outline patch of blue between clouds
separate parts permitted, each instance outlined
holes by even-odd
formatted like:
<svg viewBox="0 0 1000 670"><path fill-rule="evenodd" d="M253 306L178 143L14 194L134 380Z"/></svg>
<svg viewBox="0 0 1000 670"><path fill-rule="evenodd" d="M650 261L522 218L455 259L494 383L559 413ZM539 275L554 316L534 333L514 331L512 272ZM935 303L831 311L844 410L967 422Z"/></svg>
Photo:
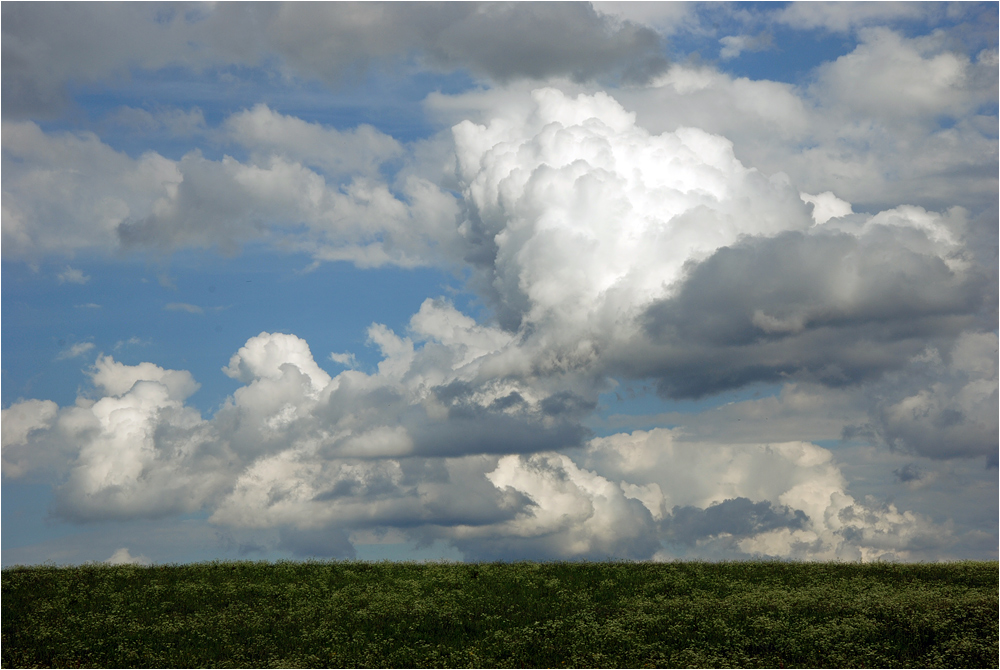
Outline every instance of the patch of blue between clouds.
<svg viewBox="0 0 1000 670"><path fill-rule="evenodd" d="M376 321L404 336L410 318L428 297L449 296L459 309L470 309L473 298L462 290L463 280L439 269L404 269L389 267L361 271L346 262L325 263L311 271L303 271L312 260L301 254L282 254L250 246L238 257L224 257L212 251L185 251L176 253L167 264L123 258L112 264L102 260L74 259L71 265L91 278L84 284L59 283L55 276L64 269L65 262L43 263L36 272L23 262L3 262L2 275L5 284L3 346L19 355L4 357L2 399L4 407L25 398L47 398L63 406L74 403L77 391L65 379L77 376L79 389L90 388L85 372L101 352L131 366L147 361L167 369L191 370L201 387L188 402L208 417L241 385L220 370L248 339L262 332L287 332L306 340L318 365L334 376L344 368L328 358L330 353L353 353L361 370L372 374L381 358L379 350L367 343L367 328ZM75 343L94 344L81 355L60 359Z"/></svg>

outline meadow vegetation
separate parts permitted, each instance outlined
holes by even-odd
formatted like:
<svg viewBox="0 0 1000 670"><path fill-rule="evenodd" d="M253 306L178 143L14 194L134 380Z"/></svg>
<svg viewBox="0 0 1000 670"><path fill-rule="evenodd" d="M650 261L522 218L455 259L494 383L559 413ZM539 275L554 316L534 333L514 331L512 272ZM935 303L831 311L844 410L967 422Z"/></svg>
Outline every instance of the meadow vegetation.
<svg viewBox="0 0 1000 670"><path fill-rule="evenodd" d="M536 667L998 667L998 565L995 561L936 564L812 564L779 562L681 563L484 563L216 562L203 564L142 566L18 567L2 571L2 667Z"/></svg>

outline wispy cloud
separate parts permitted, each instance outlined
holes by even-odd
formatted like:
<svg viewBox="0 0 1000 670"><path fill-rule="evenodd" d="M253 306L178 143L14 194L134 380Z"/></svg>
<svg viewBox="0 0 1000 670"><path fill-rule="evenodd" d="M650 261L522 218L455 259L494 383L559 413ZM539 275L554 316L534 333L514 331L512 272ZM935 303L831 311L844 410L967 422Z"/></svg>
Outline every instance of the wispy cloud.
<svg viewBox="0 0 1000 670"><path fill-rule="evenodd" d="M64 271L58 274L57 277L60 284L66 283L85 284L89 281L91 277L85 274L80 270L67 265Z"/></svg>
<svg viewBox="0 0 1000 670"><path fill-rule="evenodd" d="M746 35L735 35L722 37L720 41L722 48L720 52L720 59L726 60L738 57L742 52L758 52L768 50L774 48L773 39L771 35L767 33L762 33L756 36Z"/></svg>
<svg viewBox="0 0 1000 670"><path fill-rule="evenodd" d="M204 309L196 305L185 303L169 303L164 306L164 310L173 311L183 311L194 314L204 314Z"/></svg>
<svg viewBox="0 0 1000 670"><path fill-rule="evenodd" d="M348 368L354 368L357 364L356 356L352 353L341 353L331 352L329 355L329 359Z"/></svg>
<svg viewBox="0 0 1000 670"><path fill-rule="evenodd" d="M55 360L66 360L83 355L96 348L93 342L81 342L73 345L58 354Z"/></svg>
<svg viewBox="0 0 1000 670"><path fill-rule="evenodd" d="M119 340L114 346L115 351L121 350L124 346L129 346L146 345L150 342L144 341L137 337L132 337L126 340Z"/></svg>

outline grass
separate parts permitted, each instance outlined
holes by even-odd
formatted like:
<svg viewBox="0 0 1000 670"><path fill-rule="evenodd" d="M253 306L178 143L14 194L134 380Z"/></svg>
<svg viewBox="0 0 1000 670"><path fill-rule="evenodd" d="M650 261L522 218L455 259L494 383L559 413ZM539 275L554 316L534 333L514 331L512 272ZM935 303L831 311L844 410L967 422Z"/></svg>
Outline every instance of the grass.
<svg viewBox="0 0 1000 670"><path fill-rule="evenodd" d="M966 562L943 564L812 564L769 562L699 563L529 563L445 564L339 562L215 563L157 566L16 567L2 571L2 667L896 667L998 667L998 563Z"/></svg>

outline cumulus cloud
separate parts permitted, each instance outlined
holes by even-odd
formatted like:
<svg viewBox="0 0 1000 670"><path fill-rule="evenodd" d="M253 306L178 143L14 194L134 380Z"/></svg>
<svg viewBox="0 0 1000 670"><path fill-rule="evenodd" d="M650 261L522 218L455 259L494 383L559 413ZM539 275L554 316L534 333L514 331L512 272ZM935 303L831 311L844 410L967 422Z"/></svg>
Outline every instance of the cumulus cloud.
<svg viewBox="0 0 1000 670"><path fill-rule="evenodd" d="M46 134L33 122L2 123L3 181L2 248L5 257L35 259L48 254L70 255L81 249L115 249L117 226L131 217L148 215L157 199L168 196L183 179L174 162L152 152L135 159L113 149L90 132Z"/></svg>
<svg viewBox="0 0 1000 670"><path fill-rule="evenodd" d="M659 359L663 367L653 364L648 371L661 379L660 391L674 397L697 396L756 381L777 382L791 375L837 385L877 378L888 370L900 368L925 345L926 338L954 338L973 323L988 281L986 276L963 267L959 257L940 253L945 246L916 226L881 225L875 217L865 226L869 229L856 236L842 231L807 234L796 232L747 241L722 250L694 268L677 295L652 305L645 314L646 328L662 354L651 353L645 357ZM882 221L910 222L914 219L883 217ZM931 220L948 221L935 215Z"/></svg>
<svg viewBox="0 0 1000 670"><path fill-rule="evenodd" d="M585 466L599 468L609 479L621 481L658 518L665 542L682 555L710 557L742 553L748 556L775 556L827 560L869 560L880 557L918 558L930 545L947 543L945 537L932 541L931 534L942 531L928 519L869 500L857 501L846 490L846 482L830 452L810 443L796 442L734 446L685 441L669 430L657 429L593 440L588 447ZM895 538L886 542L886 531Z"/></svg>
<svg viewBox="0 0 1000 670"><path fill-rule="evenodd" d="M886 28L870 28L862 30L860 43L854 51L819 67L817 71L819 94L831 104L843 105L881 120L904 121L929 116L944 115L963 116L975 110L996 87L992 74L996 71L987 64L947 49L945 41L940 35L908 39Z"/></svg>
<svg viewBox="0 0 1000 670"><path fill-rule="evenodd" d="M454 127L458 168L470 214L460 228L483 272L482 289L491 293L504 325L515 328L523 321L558 320L578 326L608 327L679 280L685 262L702 259L742 235L766 235L809 226L806 209L784 174L769 178L737 161L728 140L690 127L651 136L611 97L602 93L572 98L555 89L535 90L528 114L499 117L486 126L465 122Z"/></svg>
<svg viewBox="0 0 1000 670"><path fill-rule="evenodd" d="M470 558L652 558L737 555L827 559L920 558L941 548L951 536L924 518L874 501L853 499L830 451L804 442L731 445L693 440L682 431L659 429L585 440L577 433L568 440L559 433L593 407L568 393L541 395L538 387L509 377L503 386L482 374L495 350L509 344L509 335L474 325L441 301L428 301L411 324L411 336L403 339L382 327L371 330L384 355L377 374L347 370L332 378L315 364L306 342L291 335L260 333L236 353L224 371L244 384L212 419L206 420L184 402L198 387L189 373L145 363L132 367L102 355L90 373L97 401L81 397L72 408L45 401L23 401L4 411L4 468L6 477L20 477L62 458L70 464L58 493L55 514L71 520L147 518L207 508L212 524L233 530L278 529L278 546L300 556L353 557L352 531L394 529L417 541L447 540ZM445 422L453 427L437 437L451 444L421 442L421 431ZM491 444L488 431L476 432L461 416L469 412L503 436ZM463 325L474 337L461 337Z"/></svg>
<svg viewBox="0 0 1000 670"><path fill-rule="evenodd" d="M357 172L347 184L338 182L345 172L376 165L396 154L396 141L365 126L346 134L275 114L260 107L234 115L230 133L254 151L246 164L226 155L219 161L207 159L196 149L176 162L150 151L136 160L107 146L94 134L46 134L33 122L3 124L4 175L3 247L6 258L34 259L47 254L71 255L82 250L150 249L165 252L188 247L216 247L231 253L246 241L278 234L285 247L302 250L321 260L350 260L367 267L391 263L405 266L422 265L448 258L458 206L453 197L425 179L411 175L394 189L380 179ZM332 182L299 160L333 172Z"/></svg>
<svg viewBox="0 0 1000 670"><path fill-rule="evenodd" d="M222 369L229 376L244 382L251 382L257 380L281 378L284 374L282 366L291 364L308 377L312 392L317 393L326 387L331 381L330 376L316 365L308 345L297 336L278 333L272 334L264 332L248 341L231 359L228 366Z"/></svg>
<svg viewBox="0 0 1000 670"><path fill-rule="evenodd" d="M932 337L952 339L974 323L991 275L967 260L965 211L957 207L942 214L904 205L874 215L848 215L850 204L830 194L811 213L785 174L766 176L737 160L727 139L689 128L650 136L615 100L603 94L572 97L551 89L533 92L533 106L510 111L485 125L465 122L454 127L458 170L468 214L460 229L479 273L475 286L493 302L502 326L523 333L519 350L500 357L513 370L541 369L554 376L571 370L660 379L660 392L673 397L695 397L758 382L778 382L793 378L835 385L858 383L902 366Z"/></svg>
<svg viewBox="0 0 1000 670"><path fill-rule="evenodd" d="M19 436L13 446L4 446L4 476L24 476L32 470L54 469L61 483L56 493L55 514L76 521L116 518L150 518L199 509L229 476L228 469L234 460L226 445L216 440L208 424L184 401L199 387L188 372L163 369L149 362L129 367L107 356L100 356L89 374L98 400L80 396L75 406L61 408L53 415L50 406L31 401L19 402L4 410L5 434L8 417L15 417L15 424L28 427L27 442Z"/></svg>
<svg viewBox="0 0 1000 670"><path fill-rule="evenodd" d="M19 477L34 469L40 469L52 455L40 453L36 446L29 443L29 436L36 431L49 429L56 418L58 411L58 404L48 400L29 400L16 403L3 410L0 419L2 426L2 471L5 476Z"/></svg>
<svg viewBox="0 0 1000 670"><path fill-rule="evenodd" d="M637 122L655 134L691 125L733 140L735 153L742 161L769 173L782 171L795 176L796 183L806 193L832 192L862 211L884 210L905 203L938 210L960 204L975 212L995 209L997 151L995 106L997 73L993 47L971 57L950 47L959 37L945 30L920 37L908 37L886 28L862 29L856 49L815 69L811 84L799 87L786 83L730 76L707 65L674 63L648 87L616 90L615 96L637 115Z"/></svg>
<svg viewBox="0 0 1000 670"><path fill-rule="evenodd" d="M998 435L997 337L995 333L966 332L958 338L944 356L937 348L929 347L912 358L907 367L890 375L872 390L873 399L870 429L892 448L935 459L962 457L985 457L994 467L997 461Z"/></svg>

